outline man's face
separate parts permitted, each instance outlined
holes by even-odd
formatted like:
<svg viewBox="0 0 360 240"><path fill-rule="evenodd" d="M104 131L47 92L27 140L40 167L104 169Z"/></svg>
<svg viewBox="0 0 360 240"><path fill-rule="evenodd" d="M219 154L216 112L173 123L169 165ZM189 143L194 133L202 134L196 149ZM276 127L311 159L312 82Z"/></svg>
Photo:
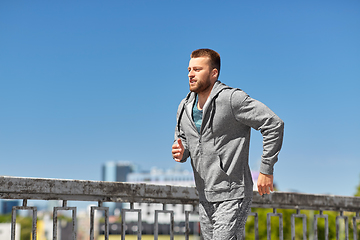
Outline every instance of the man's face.
<svg viewBox="0 0 360 240"><path fill-rule="evenodd" d="M199 93L210 91L211 89L212 84L210 78L210 74L212 69L210 69L210 58L206 57L199 57L197 58L191 58L190 60L188 69L189 73L188 75L189 79L189 85L190 91L200 94Z"/></svg>

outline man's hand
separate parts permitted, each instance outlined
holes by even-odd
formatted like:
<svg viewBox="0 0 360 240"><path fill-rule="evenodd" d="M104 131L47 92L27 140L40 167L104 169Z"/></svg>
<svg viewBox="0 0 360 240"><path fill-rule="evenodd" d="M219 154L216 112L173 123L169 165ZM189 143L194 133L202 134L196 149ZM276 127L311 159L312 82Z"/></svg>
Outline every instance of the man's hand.
<svg viewBox="0 0 360 240"><path fill-rule="evenodd" d="M270 191L274 191L273 186L273 175L268 175L261 173L260 173L258 177L257 183L258 191L261 196L264 194L270 194Z"/></svg>
<svg viewBox="0 0 360 240"><path fill-rule="evenodd" d="M184 147L180 138L178 138L176 142L175 141L173 145L172 146L172 155L175 161L180 162L183 157L184 149Z"/></svg>

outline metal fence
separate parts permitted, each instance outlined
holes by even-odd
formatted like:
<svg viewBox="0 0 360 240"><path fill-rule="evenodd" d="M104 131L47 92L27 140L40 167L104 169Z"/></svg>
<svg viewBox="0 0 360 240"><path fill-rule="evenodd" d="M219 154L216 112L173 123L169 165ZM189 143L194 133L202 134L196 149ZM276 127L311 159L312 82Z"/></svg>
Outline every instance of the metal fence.
<svg viewBox="0 0 360 240"><path fill-rule="evenodd" d="M22 199L22 206L13 207L12 216L12 228L11 239L15 240L16 214L17 210L28 210L32 212L32 239L37 240L37 208L28 206L28 200L62 200L62 206L53 207L53 239L57 240L57 233L58 211L63 210L72 211L72 240L77 239L77 226L76 207L67 206L68 201L88 201L97 202L98 206L91 207L90 214L90 239L94 240L94 217L95 211L102 211L105 215L105 227L104 236L105 240L109 240L109 208L102 205L106 202L123 202L130 203L130 208L121 210L122 224L121 237L125 240L125 216L128 211L138 213L137 230L141 228L141 209L134 209L134 203L158 203L163 204L164 208L155 212L154 239L158 239L158 222L157 218L159 213L165 213L170 214L170 239L174 240L174 215L172 211L165 208L166 204L180 204L198 206L198 195L194 187L185 187L164 185L136 184L117 182L85 181L79 180L43 179L36 178L0 177L0 199ZM267 239L271 239L271 225L272 219L277 218L279 223L279 239L283 240L283 215L277 211L281 209L293 209L297 212L291 215L291 239L295 240L295 218L302 219L303 233L303 239L307 239L307 216L301 213L302 210L316 210L320 213L313 216L313 229L317 240L318 219L323 218L325 222L325 239L328 239L329 228L336 228L336 239L340 239L340 231L349 240L349 224L353 223L353 239L357 240L358 232L357 223L360 219L360 197L354 197L305 194L295 193L277 192L261 197L254 191L252 208L269 208L274 211L267 213ZM255 212L251 212L249 216L254 218L254 238L259 240L259 215ZM339 213L336 219L336 226L329 226L328 217L323 211L335 211ZM185 239L189 240L189 216L193 211L185 211ZM355 215L350 219L344 212L351 212ZM137 240L142 238L140 229L137 233ZM341 223L344 227L340 228Z"/></svg>

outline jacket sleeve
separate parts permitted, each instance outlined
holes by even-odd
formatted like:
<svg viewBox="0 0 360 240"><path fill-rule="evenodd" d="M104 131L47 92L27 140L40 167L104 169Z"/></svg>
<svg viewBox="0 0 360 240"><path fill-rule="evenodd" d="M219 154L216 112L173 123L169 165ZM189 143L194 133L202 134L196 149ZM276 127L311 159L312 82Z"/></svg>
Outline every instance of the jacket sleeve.
<svg viewBox="0 0 360 240"><path fill-rule="evenodd" d="M184 110L185 110L184 107L185 98L179 105L177 112L177 122L175 130L174 138L174 142L173 143L179 138L180 138L184 147L184 152L183 157L181 160L181 162L186 162L187 159L190 155L188 148L188 146L185 134L181 127L181 120Z"/></svg>
<svg viewBox="0 0 360 240"><path fill-rule="evenodd" d="M232 110L236 120L248 126L260 131L263 137L263 152L261 160L260 172L264 174L273 174L274 169L274 165L278 160L278 155L282 146L284 127L284 122L272 111L264 104L248 96L247 94L240 90L233 91L231 98L231 104Z"/></svg>

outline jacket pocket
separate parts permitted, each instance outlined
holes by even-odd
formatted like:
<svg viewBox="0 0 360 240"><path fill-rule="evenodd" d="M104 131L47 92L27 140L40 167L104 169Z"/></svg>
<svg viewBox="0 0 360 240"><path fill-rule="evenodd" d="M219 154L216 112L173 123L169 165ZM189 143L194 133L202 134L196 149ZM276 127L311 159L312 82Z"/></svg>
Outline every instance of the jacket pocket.
<svg viewBox="0 0 360 240"><path fill-rule="evenodd" d="M199 167L200 167L199 171L202 178L204 179L205 191L222 191L230 189L230 181L229 177L226 173L223 169L222 170L221 164L222 166L220 157L216 154L204 154L201 159L200 162Z"/></svg>

